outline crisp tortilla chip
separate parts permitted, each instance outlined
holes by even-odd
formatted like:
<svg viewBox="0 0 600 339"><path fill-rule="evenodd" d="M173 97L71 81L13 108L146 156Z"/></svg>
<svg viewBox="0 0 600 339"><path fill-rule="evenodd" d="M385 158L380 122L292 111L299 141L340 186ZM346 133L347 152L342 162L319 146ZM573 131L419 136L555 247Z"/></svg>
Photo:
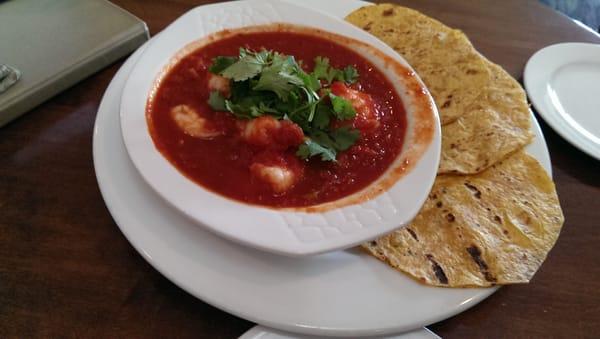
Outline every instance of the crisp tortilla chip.
<svg viewBox="0 0 600 339"><path fill-rule="evenodd" d="M466 110L479 96L483 88L489 81L490 75L484 61L462 32L450 28L437 21L411 9L389 4L383 4L364 7L352 13L345 19L355 25L362 28L380 39L393 48L407 60L419 75L430 91L438 107L442 125L450 123L464 114Z"/></svg>
<svg viewBox="0 0 600 339"><path fill-rule="evenodd" d="M518 150L531 141L533 136L530 130L530 114L524 91L518 83L499 66L488 61L475 50L464 34L413 10L389 4L364 7L350 14L346 19L381 39L405 57L427 85L438 106L442 123L442 156L439 173L474 174L469 176L442 174L437 178L429 198L418 215L408 227L363 245L370 253L394 267L428 284L449 287L485 286L528 282L544 260L558 237L563 221L563 217L553 183L536 160Z"/></svg>
<svg viewBox="0 0 600 339"><path fill-rule="evenodd" d="M457 173L468 174L477 173L490 166L531 142L533 135L530 129L530 113L525 94L520 85L505 71L501 67L486 60L493 78L476 102L469 108L467 113L451 124L442 127L442 150L439 173Z"/></svg>
<svg viewBox="0 0 600 339"><path fill-rule="evenodd" d="M473 176L439 175L428 199L418 215L409 226L363 245L371 254L420 281L432 285L448 287L487 286L499 284L527 283L540 266L557 239L564 220L553 182L536 160L520 151L483 172Z"/></svg>
<svg viewBox="0 0 600 339"><path fill-rule="evenodd" d="M385 42L406 58L425 83L435 100L439 111L442 124L442 154L439 173L452 173L473 174L481 171L531 142L533 135L530 130L530 115L525 93L518 83L499 66L488 61L476 51L464 34L418 12L404 7L388 4L383 4L364 7L350 14L346 20L368 31Z"/></svg>

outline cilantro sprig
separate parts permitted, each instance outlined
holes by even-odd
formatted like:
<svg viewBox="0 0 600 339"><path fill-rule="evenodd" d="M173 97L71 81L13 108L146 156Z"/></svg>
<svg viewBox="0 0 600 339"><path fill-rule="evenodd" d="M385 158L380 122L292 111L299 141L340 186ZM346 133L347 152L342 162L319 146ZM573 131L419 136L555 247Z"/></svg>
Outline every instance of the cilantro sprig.
<svg viewBox="0 0 600 339"><path fill-rule="evenodd" d="M348 66L343 69L337 69L330 66L330 62L328 58L324 57L315 57L315 67L312 74L321 80L325 80L330 83L335 80L345 82L350 84L356 82L359 76L358 71L352 66Z"/></svg>
<svg viewBox="0 0 600 339"><path fill-rule="evenodd" d="M286 119L300 125L306 137L304 143L300 145L296 154L303 159L319 156L323 161L336 161L337 153L351 147L360 137L360 131L347 127L333 128L331 122L335 120L349 120L355 118L356 112L349 101L332 93L328 88L334 80L351 84L357 81L359 76L358 71L352 66L339 69L332 67L328 58L318 57L314 60L315 66L312 72L307 73L293 57L276 52L264 50L256 51L240 48L238 57L221 56L215 57L209 71L231 80L231 95L225 99L217 90L210 93L208 103L214 110L227 111L242 119L251 119L264 115L270 115L278 119Z"/></svg>

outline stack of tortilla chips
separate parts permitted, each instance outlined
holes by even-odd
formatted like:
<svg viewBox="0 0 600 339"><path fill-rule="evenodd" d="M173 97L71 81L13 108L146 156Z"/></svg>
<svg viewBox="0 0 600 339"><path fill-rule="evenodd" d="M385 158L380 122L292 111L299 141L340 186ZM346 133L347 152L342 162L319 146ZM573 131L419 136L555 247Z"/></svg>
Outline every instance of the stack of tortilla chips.
<svg viewBox="0 0 600 339"><path fill-rule="evenodd" d="M438 176L427 201L418 215L407 227L363 245L372 255L420 281L432 285L450 287L467 287L528 282L540 266L557 239L564 220L553 182L539 163L522 149L534 139L530 127L531 117L525 93L521 87L507 72L478 53L464 34L416 11L396 5L383 4L364 7L351 13L346 20L374 35L392 47L408 61L428 87L438 108L442 125L442 152Z"/></svg>

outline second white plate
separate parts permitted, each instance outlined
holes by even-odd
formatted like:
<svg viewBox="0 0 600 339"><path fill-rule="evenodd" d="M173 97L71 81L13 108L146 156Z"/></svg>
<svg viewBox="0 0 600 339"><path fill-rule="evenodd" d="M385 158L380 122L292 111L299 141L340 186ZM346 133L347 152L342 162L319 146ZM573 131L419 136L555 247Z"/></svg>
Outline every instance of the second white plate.
<svg viewBox="0 0 600 339"><path fill-rule="evenodd" d="M563 43L547 47L534 54L527 63L524 72L524 83L530 99L540 116L559 134L573 145L595 158L600 160L600 44L576 43Z"/></svg>

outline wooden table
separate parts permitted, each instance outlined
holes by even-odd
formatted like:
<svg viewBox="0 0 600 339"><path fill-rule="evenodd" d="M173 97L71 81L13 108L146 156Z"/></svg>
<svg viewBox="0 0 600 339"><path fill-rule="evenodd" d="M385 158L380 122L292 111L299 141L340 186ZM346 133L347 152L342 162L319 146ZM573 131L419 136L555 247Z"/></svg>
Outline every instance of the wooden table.
<svg viewBox="0 0 600 339"><path fill-rule="evenodd" d="M121 61L73 87L0 130L0 337L186 337L235 338L254 325L212 307L182 291L147 264L126 241L108 212L98 190L92 162L92 128L101 96L120 65ZM600 164L563 140L540 120L552 156L554 176L566 219L560 239L545 263L529 285L505 287L473 309L430 327L444 337L592 337L600 334ZM549 44L567 41L600 42L600 38L561 15L533 1L436 0L432 1L400 1L465 32L484 55L503 66L516 78L520 78L527 59L537 50ZM208 1L171 0L167 1L120 0L115 2L147 22L152 34L156 34L181 14L194 6Z"/></svg>

